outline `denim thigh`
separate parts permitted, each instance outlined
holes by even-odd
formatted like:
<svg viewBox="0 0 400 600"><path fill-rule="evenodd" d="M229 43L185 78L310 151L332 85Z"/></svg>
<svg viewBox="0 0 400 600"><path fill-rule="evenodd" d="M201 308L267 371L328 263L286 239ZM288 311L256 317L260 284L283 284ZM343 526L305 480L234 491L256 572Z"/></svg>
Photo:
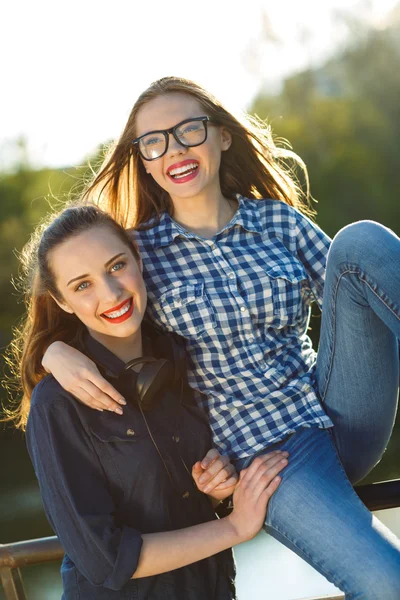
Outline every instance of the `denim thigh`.
<svg viewBox="0 0 400 600"><path fill-rule="evenodd" d="M270 500L265 523L265 530L305 560L346 594L346 599L369 600L392 600L400 598L400 540L375 518L356 495L342 467L329 431L312 428L299 430L279 447L289 452L289 464L282 473L282 482Z"/></svg>
<svg viewBox="0 0 400 600"><path fill-rule="evenodd" d="M400 240L394 233L379 224L371 222L359 222L346 227L337 234L332 243L328 256L322 313L321 331L316 370L317 387L325 410L335 425L333 432L336 446L342 463L350 480L354 483L365 477L380 459L390 439L396 415L399 380L399 364L398 341L400 337Z"/></svg>

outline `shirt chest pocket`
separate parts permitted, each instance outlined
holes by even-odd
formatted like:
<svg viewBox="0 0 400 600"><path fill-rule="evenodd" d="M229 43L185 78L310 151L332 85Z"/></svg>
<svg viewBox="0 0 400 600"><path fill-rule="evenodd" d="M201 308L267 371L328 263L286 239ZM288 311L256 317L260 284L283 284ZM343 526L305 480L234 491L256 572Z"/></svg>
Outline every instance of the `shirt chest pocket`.
<svg viewBox="0 0 400 600"><path fill-rule="evenodd" d="M216 321L214 312L205 291L205 285L201 282L193 284L184 284L167 290L161 297L159 301L160 309L159 317L162 321L167 330L175 332L184 337L189 338L201 336L205 331L213 329L216 325Z"/></svg>
<svg viewBox="0 0 400 600"><path fill-rule="evenodd" d="M298 319L303 319L305 307L304 304L304 298L308 290L308 282L306 274L301 265L296 262L290 261L276 263L268 269L266 269L271 288L273 312L272 323L273 326L282 327L295 324Z"/></svg>
<svg viewBox="0 0 400 600"><path fill-rule="evenodd" d="M103 412L97 420L93 419L89 426L94 444L108 478L118 488L122 485L124 490L130 490L133 484L137 483L140 473L149 473L155 460L157 464L157 454L144 422L142 422L140 416L126 414L122 417L113 413ZM152 434L157 433L151 428ZM129 414L129 409L124 410Z"/></svg>

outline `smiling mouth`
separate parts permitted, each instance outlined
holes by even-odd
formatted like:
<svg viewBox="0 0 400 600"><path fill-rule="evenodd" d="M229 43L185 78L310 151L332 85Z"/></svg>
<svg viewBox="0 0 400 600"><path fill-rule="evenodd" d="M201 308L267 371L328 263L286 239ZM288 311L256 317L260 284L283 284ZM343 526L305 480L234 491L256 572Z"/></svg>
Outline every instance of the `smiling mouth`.
<svg viewBox="0 0 400 600"><path fill-rule="evenodd" d="M131 298L125 301L120 305L113 310L104 312L100 316L107 320L115 322L119 322L126 319L132 314L133 310L133 298Z"/></svg>
<svg viewBox="0 0 400 600"><path fill-rule="evenodd" d="M180 167L168 170L167 173L170 177L177 180L188 176L192 174L198 169L199 165L199 164L194 162Z"/></svg>

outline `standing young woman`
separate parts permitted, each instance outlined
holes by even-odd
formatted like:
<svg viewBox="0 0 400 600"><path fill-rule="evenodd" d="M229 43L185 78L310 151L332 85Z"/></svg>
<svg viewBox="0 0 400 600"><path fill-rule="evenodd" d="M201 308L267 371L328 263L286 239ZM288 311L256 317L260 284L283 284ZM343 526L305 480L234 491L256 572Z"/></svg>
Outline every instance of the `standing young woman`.
<svg viewBox="0 0 400 600"><path fill-rule="evenodd" d="M364 477L380 459L390 437L396 413L399 375L398 343L400 335L400 241L392 231L374 222L360 222L344 228L333 241L297 209L302 208L298 190L282 164L288 153L275 147L268 130L251 120L239 122L214 97L193 82L176 78L165 78L151 85L137 100L122 134L87 192L88 197L102 204L115 216L136 229L135 235L145 262L144 277L148 290L148 316L163 329L183 337L189 358L189 384L199 393L198 402L208 414L216 447L235 461L238 469L250 464L256 454L268 448L288 449L291 459L278 491L271 500L266 518L266 530L287 545L346 593L346 598L395 600L400 590L400 542L365 509L350 485ZM120 397L99 375L91 363L63 343L50 346L43 363L65 387L90 406L120 410ZM321 338L317 357L306 334L311 302L316 300L322 308Z"/></svg>
<svg viewBox="0 0 400 600"><path fill-rule="evenodd" d="M218 502L234 491L237 482L232 467L211 448L211 437L207 421L191 399L179 376L179 368L156 356L166 343L171 356L175 348L169 340L142 337L141 323L146 306L146 292L141 273L141 263L137 250L122 227L93 205L66 209L45 229L37 243L35 238L28 251L33 268L33 287L28 294L28 314L25 328L15 343L24 393L23 403L11 414L26 431L28 448L39 482L46 513L66 552L62 567L64 599L94 599L227 600L235 598L234 569L230 547L252 537L261 529L268 499L280 482L278 474L287 463L286 454L275 452L264 456L242 476L234 494L234 509L229 516L217 520L210 499ZM129 401L122 418L112 413L94 411L79 403L40 367L43 350L53 339L63 339L91 356ZM194 486L202 471L200 461L204 458L213 474L209 498Z"/></svg>

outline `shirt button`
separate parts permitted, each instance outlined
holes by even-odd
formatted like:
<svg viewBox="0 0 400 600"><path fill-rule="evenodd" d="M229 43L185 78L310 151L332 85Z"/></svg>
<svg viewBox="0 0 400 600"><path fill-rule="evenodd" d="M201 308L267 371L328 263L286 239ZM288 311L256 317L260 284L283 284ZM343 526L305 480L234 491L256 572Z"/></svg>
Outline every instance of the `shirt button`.
<svg viewBox="0 0 400 600"><path fill-rule="evenodd" d="M235 278L235 274L234 272L230 272L228 275L228 277L232 279Z"/></svg>
<svg viewBox="0 0 400 600"><path fill-rule="evenodd" d="M172 436L172 440L177 443L180 441L180 437L178 436Z"/></svg>
<svg viewBox="0 0 400 600"><path fill-rule="evenodd" d="M254 337L253 336L249 336L248 341L250 343L252 343L254 341Z"/></svg>
<svg viewBox="0 0 400 600"><path fill-rule="evenodd" d="M135 431L132 429L127 429L126 434L130 436L134 436L135 435Z"/></svg>
<svg viewBox="0 0 400 600"><path fill-rule="evenodd" d="M245 306L241 306L240 309L241 312L245 312L246 311L246 307Z"/></svg>
<svg viewBox="0 0 400 600"><path fill-rule="evenodd" d="M189 491L187 491L182 494L182 498L186 499L189 498L190 495Z"/></svg>

